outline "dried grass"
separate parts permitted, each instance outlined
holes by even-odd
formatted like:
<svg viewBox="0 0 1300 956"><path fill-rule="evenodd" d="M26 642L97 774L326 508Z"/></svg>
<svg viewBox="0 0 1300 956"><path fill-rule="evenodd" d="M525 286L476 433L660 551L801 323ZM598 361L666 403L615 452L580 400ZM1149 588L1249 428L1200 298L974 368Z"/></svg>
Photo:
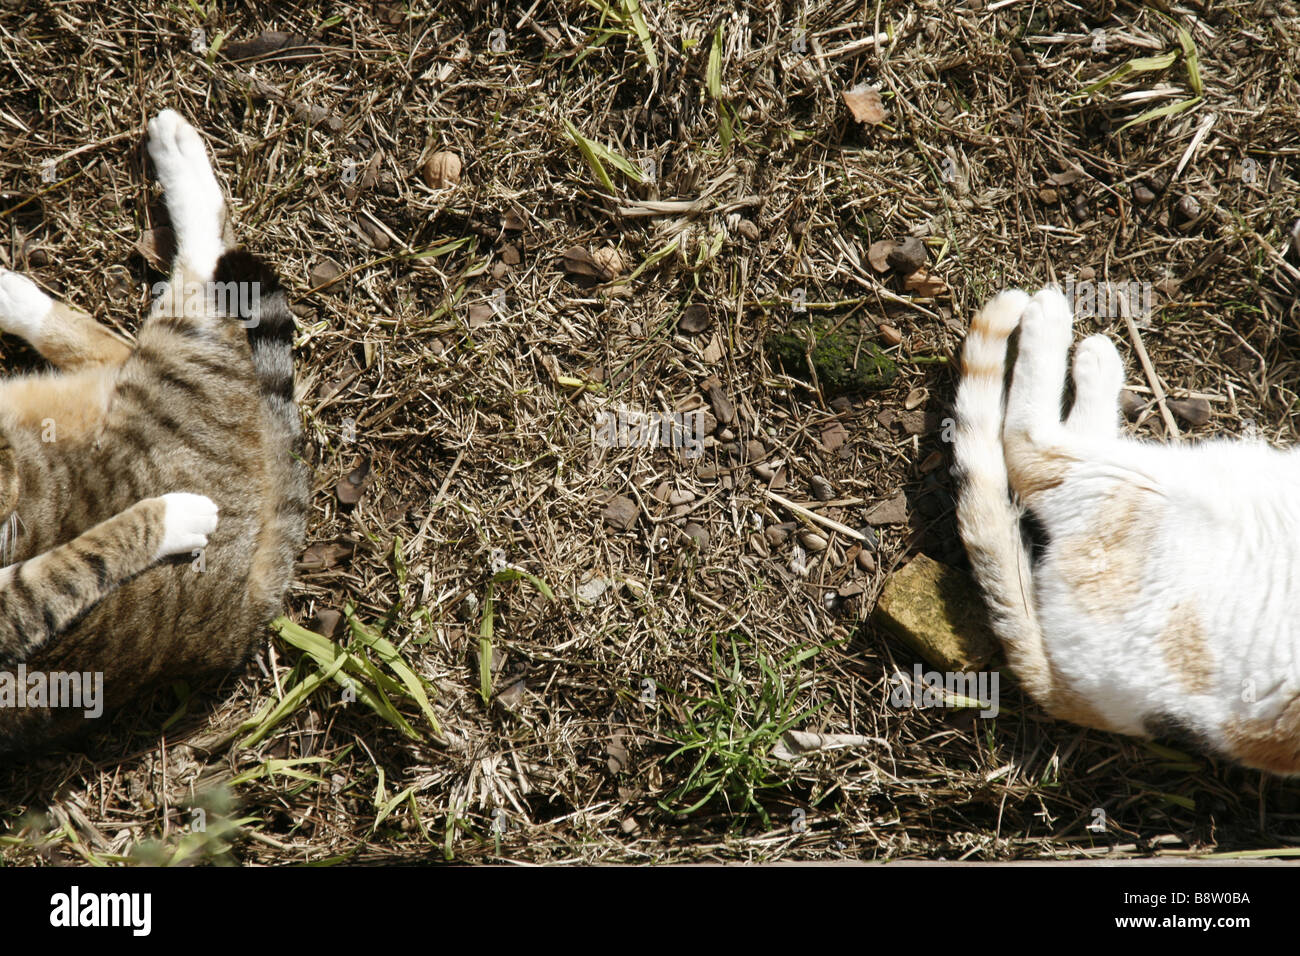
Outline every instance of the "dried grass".
<svg viewBox="0 0 1300 956"><path fill-rule="evenodd" d="M307 670L292 647L275 639L243 677L193 702L158 744L156 719L177 708L171 693L115 723L92 759L60 753L3 772L6 861L118 860L150 838L178 848L197 796L225 784L237 797L242 835L189 841L180 857L262 863L439 859L565 861L888 858L1007 859L1240 851L1296 845L1300 798L1296 785L1051 721L1011 690L995 722L962 710L897 710L886 700L889 675L910 672L913 658L863 622L887 573L916 549L961 564L946 468L921 471L940 434L904 435L876 419L914 395L938 418L947 415L964 319L991 290L1095 272L1098 279L1163 283L1143 342L1170 393L1215 396L1213 421L1193 434L1235 433L1251 418L1269 441L1295 441L1297 155L1300 151L1300 25L1294 3L1182 3L1174 13L1195 41L1203 100L1189 109L1116 132L1133 115L1192 95L1183 63L1072 97L1128 59L1180 48L1169 20L1134 4L966 3L862 4L640 4L642 32L619 3L516 7L456 3L284 5L268 20L249 5L0 4L0 264L34 272L47 286L131 330L158 275L134 248L138 237L165 220L142 158L144 120L165 105L179 109L208 136L242 238L280 266L301 308L300 388L316 477L311 542L355 541L330 567L301 570L289 614L303 625L351 600L361 621L381 623L432 686L443 738L408 739L368 709L322 690L254 747L229 742L236 729ZM785 785L760 794L772 824L716 802L683 820L660 804L690 766L668 759L685 705L714 688L713 637L744 640L737 693L761 681L758 661L819 649L785 676L811 731L862 734L880 743L808 756L789 765ZM761 350L763 334L789 326L795 293L868 343L883 323L900 330L897 382L846 407L792 386ZM794 538L773 546L751 528L796 520L768 499L743 450L754 439L785 464L782 494L855 529L875 503L905 493L914 523L881 528L875 572L861 571L836 533L802 577L790 571ZM737 420L698 462L648 448L596 448L594 418L606 406L671 411L707 406L714 374ZM866 263L870 242L921 233L951 294L920 301ZM496 588L491 705L479 697L480 622L495 551L555 589L554 603L523 581ZM638 274L630 281L583 286L563 266L569 247L616 248ZM229 45L275 28L308 42L237 63L191 50L193 29ZM610 196L565 126L637 165L651 158L656 176L644 184L607 162ZM851 121L840 96L860 83L878 84L889 116L877 127ZM1131 199L1140 180L1173 172L1209 115L1217 117L1174 182L1145 207ZM438 149L463 158L459 185L435 192L417 172ZM340 505L333 487L364 459L374 476L355 509ZM641 511L632 531L614 531L600 517L610 495L630 495ZM708 305L713 328L695 336L676 330L677 317L693 303ZM655 497L662 483L695 497L676 512ZM827 453L819 436L838 420L849 440ZM345 269L335 282L311 277L327 255ZM824 596L847 583L864 590L829 610ZM1204 210L1188 226L1176 206L1187 194ZM1125 104L1117 96L1161 85L1171 91ZM1127 341L1121 319L1084 322ZM812 477L829 481L835 500L814 500ZM1148 412L1138 431L1161 436L1161 416ZM688 520L708 532L703 548L689 546ZM1094 808L1104 809L1110 829L1093 834ZM1078 181L1054 186L1048 177L1075 168ZM31 356L6 340L5 358Z"/></svg>

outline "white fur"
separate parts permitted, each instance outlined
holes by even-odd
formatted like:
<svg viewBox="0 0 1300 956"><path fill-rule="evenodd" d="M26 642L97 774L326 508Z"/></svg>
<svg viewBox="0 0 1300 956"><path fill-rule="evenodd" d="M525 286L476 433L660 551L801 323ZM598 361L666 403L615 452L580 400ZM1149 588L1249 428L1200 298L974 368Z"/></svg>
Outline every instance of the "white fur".
<svg viewBox="0 0 1300 956"><path fill-rule="evenodd" d="M41 329L54 303L30 278L0 267L0 331L21 337L33 342Z"/></svg>
<svg viewBox="0 0 1300 956"><path fill-rule="evenodd" d="M203 141L195 129L175 111L167 109L148 122L148 150L161 183L176 239L178 260L203 279L211 278L217 261L225 250L223 235L223 196L212 169Z"/></svg>
<svg viewBox="0 0 1300 956"><path fill-rule="evenodd" d="M164 537L159 547L156 559L179 554L190 555L208 545L208 536L215 531L218 521L218 506L206 496L187 493L170 493L160 497L165 504Z"/></svg>
<svg viewBox="0 0 1300 956"><path fill-rule="evenodd" d="M1115 731L1145 736L1155 722L1171 719L1221 752L1237 758L1225 729L1249 720L1268 727L1300 699L1300 454L1261 444L1221 440L1169 445L1135 440L1120 434L1118 400L1124 369L1114 345L1106 336L1092 335L1077 347L1074 362L1075 403L1065 423L1061 421L1061 402L1072 317L1067 301L1055 290L1042 290L1030 300L1020 292L1004 293L984 308L985 325L997 334L973 333L966 342L971 374L963 377L957 400L956 459L966 478L959 504L959 523L976 575L988 598L992 622L1017 670L1040 668L1081 698ZM1016 436L1026 437L1035 448L1052 448L1067 463L1064 480L1029 497L1030 510L1048 535L1047 549L1031 564L1019 534L1020 506L1008 497L1008 462L1017 451ZM1201 680L1192 682L1168 649L1171 617L1179 607L1193 609ZM1113 545L1115 529L1103 526L1118 493L1138 498L1144 522L1135 557ZM1085 594L1077 579L1081 554L1097 569L1131 569L1132 587L1116 587L1112 600L1099 606L1095 590ZM1005 360L1005 334L1019 313L1020 349L1003 415L1001 384L973 373ZM1300 751L1300 740L1285 736L1284 745Z"/></svg>

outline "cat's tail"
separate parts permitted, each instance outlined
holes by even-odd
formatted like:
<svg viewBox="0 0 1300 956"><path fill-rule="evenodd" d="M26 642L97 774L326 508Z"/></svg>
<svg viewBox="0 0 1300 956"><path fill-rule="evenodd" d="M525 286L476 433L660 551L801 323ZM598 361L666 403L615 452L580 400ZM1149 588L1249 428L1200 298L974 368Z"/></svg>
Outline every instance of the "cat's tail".
<svg viewBox="0 0 1300 956"><path fill-rule="evenodd" d="M960 481L957 514L960 534L989 608L991 626L1002 644L1008 663L1031 696L1041 701L1050 700L1053 684L1033 600L1029 554L1021 532L1022 510L1011 500L1002 436L1005 403L1004 378L1009 335L1015 330L1030 298L1019 290L1008 290L993 298L973 319L962 353L962 374L956 401L955 455Z"/></svg>
<svg viewBox="0 0 1300 956"><path fill-rule="evenodd" d="M279 496L265 516L250 578L254 591L251 596L260 616L268 618L278 613L304 542L309 501L309 473L303 457L303 438L299 411L294 399L294 366L293 355L294 317L276 273L260 258L242 249L226 252L218 261L213 281L249 284L252 293L239 295L239 317L244 323L258 385L270 449L267 480Z"/></svg>

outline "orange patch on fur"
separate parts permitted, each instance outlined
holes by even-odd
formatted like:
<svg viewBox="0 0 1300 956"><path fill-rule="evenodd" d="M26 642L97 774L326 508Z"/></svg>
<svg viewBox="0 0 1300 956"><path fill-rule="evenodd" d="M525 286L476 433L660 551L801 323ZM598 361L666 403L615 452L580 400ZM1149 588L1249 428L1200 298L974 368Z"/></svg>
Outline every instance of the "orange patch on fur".
<svg viewBox="0 0 1300 956"><path fill-rule="evenodd" d="M1300 696L1292 699L1275 720L1230 718L1221 729L1230 755L1247 765L1279 774L1300 773Z"/></svg>
<svg viewBox="0 0 1300 956"><path fill-rule="evenodd" d="M79 372L44 375L38 374L11 379L0 384L0 418L15 426L37 432L44 441L76 440L97 434L102 425L111 394L116 368L107 366L98 366Z"/></svg>
<svg viewBox="0 0 1300 956"><path fill-rule="evenodd" d="M47 360L60 369L72 371L95 365L108 365L119 366L129 357L131 349L86 313L62 303L55 303L43 325L37 341L33 343Z"/></svg>
<svg viewBox="0 0 1300 956"><path fill-rule="evenodd" d="M1213 685L1214 669L1200 614L1193 600L1178 603L1172 610L1168 620L1158 639L1166 664L1188 693L1199 694L1208 693Z"/></svg>
<svg viewBox="0 0 1300 956"><path fill-rule="evenodd" d="M999 381L1003 378L1004 371L1002 367L989 362L974 362L963 354L962 365L962 373L964 377L989 379Z"/></svg>
<svg viewBox="0 0 1300 956"><path fill-rule="evenodd" d="M1008 434L1004 440L1004 450L1010 488L1023 502L1036 495L1054 489L1063 483L1075 459L1057 447L1038 445L1022 434Z"/></svg>
<svg viewBox="0 0 1300 956"><path fill-rule="evenodd" d="M1146 547L1158 524L1157 500L1142 489L1130 484L1119 484L1100 506L1093 520L1097 532L1063 537L1053 547L1058 569L1064 579L1072 584L1074 597L1086 613L1110 618L1121 616L1139 596L1146 557Z"/></svg>

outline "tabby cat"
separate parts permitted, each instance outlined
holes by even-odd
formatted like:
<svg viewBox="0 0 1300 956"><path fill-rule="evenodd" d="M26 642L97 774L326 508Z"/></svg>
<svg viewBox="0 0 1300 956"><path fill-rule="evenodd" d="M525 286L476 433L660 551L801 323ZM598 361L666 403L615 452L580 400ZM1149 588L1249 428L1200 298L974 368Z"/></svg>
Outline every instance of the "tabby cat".
<svg viewBox="0 0 1300 956"><path fill-rule="evenodd" d="M293 397L292 316L273 272L246 251L229 251L224 199L199 134L177 113L167 109L148 123L148 149L163 189L178 248L171 279L130 348L84 312L49 298L27 277L0 269L0 330L26 339L54 369L0 382L0 623L0 750L25 750L48 745L164 680L197 679L229 671L249 656L264 625L280 608L305 531L309 477L299 454L302 431ZM71 675L101 682L102 700L68 707Z"/></svg>
<svg viewBox="0 0 1300 956"><path fill-rule="evenodd" d="M965 345L956 408L956 462L963 481L958 507L959 528L1008 662L1032 697L1056 717L1103 730L1138 736L1172 736L1247 766L1282 774L1300 773L1300 454L1253 442L1220 440L1174 446L1136 440L1120 434L1119 396L1125 376L1115 345L1104 335L1089 336L1074 350L1074 405L1061 421L1067 355L1072 339L1072 310L1060 291L1045 289L1032 296L1009 290L992 299L974 319ZM1021 532L1026 510L1044 532L1047 544L1032 552ZM1004 403L1004 375L1009 336L1019 328L1019 348Z"/></svg>

